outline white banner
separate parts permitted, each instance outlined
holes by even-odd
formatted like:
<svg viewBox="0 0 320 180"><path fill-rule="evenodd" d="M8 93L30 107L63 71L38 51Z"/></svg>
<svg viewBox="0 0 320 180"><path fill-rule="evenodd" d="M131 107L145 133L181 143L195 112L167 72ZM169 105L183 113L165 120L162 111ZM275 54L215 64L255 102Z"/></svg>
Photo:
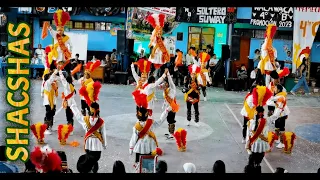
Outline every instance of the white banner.
<svg viewBox="0 0 320 180"><path fill-rule="evenodd" d="M164 37L165 39L166 44L165 45L170 54L171 57L174 57L176 53L175 51L176 51L175 43L176 41L176 36L167 36L169 37Z"/></svg>
<svg viewBox="0 0 320 180"><path fill-rule="evenodd" d="M146 10L144 11L155 13L153 12L160 13L161 13L174 16L176 15L176 7L138 7L138 9L139 9Z"/></svg>
<svg viewBox="0 0 320 180"><path fill-rule="evenodd" d="M320 22L320 7L295 7L294 12L294 24L293 45L293 60L292 73L295 73L298 66L299 67L300 66L304 57L309 57L311 50L312 45L318 29Z"/></svg>

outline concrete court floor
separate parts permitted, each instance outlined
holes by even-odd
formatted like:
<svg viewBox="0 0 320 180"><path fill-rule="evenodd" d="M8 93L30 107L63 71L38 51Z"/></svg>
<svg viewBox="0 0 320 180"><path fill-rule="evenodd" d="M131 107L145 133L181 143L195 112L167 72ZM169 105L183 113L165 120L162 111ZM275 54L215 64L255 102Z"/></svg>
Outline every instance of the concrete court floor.
<svg viewBox="0 0 320 180"><path fill-rule="evenodd" d="M190 162L195 164L199 173L211 173L214 162L219 159L224 161L226 165L226 171L229 173L241 173L247 163L248 155L241 143L242 119L240 112L245 92L231 92L225 91L221 88L209 88L207 93L209 100L206 102L200 101L200 118L201 126L197 129L194 125L189 128L185 127L186 115L186 106L183 100L183 93L179 90L177 93L177 98L180 105L180 110L177 114L176 119L176 128L182 127L188 129L187 144L187 152L182 153L177 151L176 145L174 141L166 140L163 134L167 132L167 123L165 122L156 132L159 143L165 154L159 158L168 162L168 173L183 173L183 163ZM314 173L320 166L320 128L308 128L313 131L310 139L310 133L307 137L300 137L299 134L303 134L303 125L319 125L320 113L320 101L319 97L299 97L289 96L288 104L291 111L289 118L286 124L288 131L294 131L298 135L292 155L284 154L275 148L271 153L267 154L265 160L262 164L262 173L269 173L277 167L282 167L286 169L291 173ZM134 159L134 155L129 156L128 145L131 135L133 126L135 121L135 105L130 93L134 90L134 86L114 85L104 84L99 97L100 108L102 118L106 121L108 138L108 143L107 148L103 153L99 163L100 168L98 172L112 172L113 161L120 160L125 164L127 172L132 172L132 167ZM83 153L83 139L84 131L76 121L75 126L74 135L69 137L68 142L75 140L81 143L79 147L61 146L58 141L56 132L46 137L45 141L56 150L63 150L67 153L69 167L76 173L76 163L79 157ZM31 113L29 117L32 123L42 122L45 112L40 95L41 80L32 80L30 92L31 92ZM0 87L1 97L0 114L2 119L4 120L5 113L9 109L4 102L5 86L3 79ZM161 91L157 91L156 95L158 99L154 113L155 120L159 118L162 111L161 109L163 100ZM64 110L55 116L55 121L54 129L57 130L57 125L66 123ZM3 144L5 136L3 127L8 125L6 121L0 121L0 143ZM23 172L25 166L21 163L16 163ZM61 98L57 102L57 109L61 108ZM32 135L30 138L34 141L30 144L30 148L33 148L35 141ZM80 109L80 101L77 95L76 100ZM302 127L298 134L295 129L300 127ZM62 90L58 91L61 95ZM79 85L75 86L79 89Z"/></svg>

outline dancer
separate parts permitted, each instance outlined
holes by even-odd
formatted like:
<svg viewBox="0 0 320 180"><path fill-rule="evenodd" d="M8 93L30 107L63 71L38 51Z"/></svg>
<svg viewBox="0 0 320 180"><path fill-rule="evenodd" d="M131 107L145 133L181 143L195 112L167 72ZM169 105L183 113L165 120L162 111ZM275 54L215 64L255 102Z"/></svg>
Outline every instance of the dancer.
<svg viewBox="0 0 320 180"><path fill-rule="evenodd" d="M56 110L56 99L58 95L58 89L57 82L56 77L57 79L58 70L56 70L51 74L52 73L44 75L44 82L41 89L41 95L43 98L43 106L45 106L46 110L46 114L44 120L44 124L48 125L47 126L47 130L44 132L46 135L50 135L51 134L54 118L54 117Z"/></svg>
<svg viewBox="0 0 320 180"><path fill-rule="evenodd" d="M199 110L198 103L200 99L200 89L197 83L196 77L198 73L200 73L201 70L200 67L194 64L195 65L189 65L188 69L190 74L186 79L185 84L185 88L183 89L183 93L185 93L184 98L187 104L187 126L190 126L191 116L191 108L193 105L195 112L195 126L197 127L201 126L198 124L199 120Z"/></svg>
<svg viewBox="0 0 320 180"><path fill-rule="evenodd" d="M160 127L167 117L168 113L173 109L169 105L166 110L162 113L159 121L154 121L150 115L148 108L147 110L148 104L147 99L147 95L139 91L135 91L131 94L133 94L137 107L137 115L138 121L133 128L133 133L129 145L129 150L130 156L133 152L137 154L136 155L134 167L137 168L139 167L140 155L151 155L155 153L162 153L158 146L159 146L154 131L156 128ZM162 154L157 154L160 155Z"/></svg>
<svg viewBox="0 0 320 180"><path fill-rule="evenodd" d="M257 172L261 173L261 167L260 165L263 159L265 154L270 148L268 141L268 125L266 124L270 123L264 118L264 109L262 106L258 106L256 109L257 114L256 114L254 119L251 119L248 123L247 133L246 144L245 146L249 155L249 160L248 165L254 168Z"/></svg>
<svg viewBox="0 0 320 180"><path fill-rule="evenodd" d="M90 106L90 115L88 116L83 116L82 114L77 107L77 105L74 99L74 97L71 97L71 102L70 107L73 113L75 118L81 125L86 132L85 137L84 135L85 146L85 150L87 155L93 158L95 162L98 162L101 156L101 151L106 148L107 142L107 138L106 134L105 123L103 119L100 116L99 104L95 102L91 103Z"/></svg>
<svg viewBox="0 0 320 180"><path fill-rule="evenodd" d="M85 80L82 85L79 91L79 93L84 99L86 104L90 107L91 105L91 103L96 102L98 99L98 94L101 88L102 87L100 82L99 81L95 81L95 83L91 77L91 72L93 72L96 68L100 66L101 64L100 60L98 60L93 63L94 62L88 62L86 65L86 69L84 74L85 78Z"/></svg>
<svg viewBox="0 0 320 180"><path fill-rule="evenodd" d="M242 112L240 112L244 119L243 122L243 127L242 134L243 136L242 143L245 143L246 136L247 130L247 125L248 121L254 118L255 111L255 107L253 103L253 94L252 96L253 91L256 86L252 86L250 89L250 91L246 96L244 100L244 105L241 111Z"/></svg>
<svg viewBox="0 0 320 180"><path fill-rule="evenodd" d="M276 32L277 28L275 25L271 24L270 23L267 27L265 34L265 40L261 48L261 59L259 62L258 67L261 71L261 73L266 75L265 84L268 85L269 85L270 81L270 73L278 68L276 68L275 60L277 57L277 53L276 49L272 46L273 39Z"/></svg>
<svg viewBox="0 0 320 180"><path fill-rule="evenodd" d="M152 117L153 113L154 106L155 100L155 89L159 87L159 86L165 78L169 71L166 67L165 71L161 77L156 81L154 76L149 77L148 81L145 87L142 91L143 93L147 95L148 108L147 108L149 112L149 116Z"/></svg>
<svg viewBox="0 0 320 180"><path fill-rule="evenodd" d="M285 129L285 123L287 118L290 113L289 107L288 109L287 104L287 94L284 90L283 86L279 84L276 87L276 93L274 97L270 99L275 102L275 109L273 114L269 117L271 121L275 123L275 131L278 137L280 137L280 140L276 142L280 143L276 146L276 147L280 149L285 147L284 146L283 136Z"/></svg>
<svg viewBox="0 0 320 180"><path fill-rule="evenodd" d="M155 68L158 69L164 64L165 64L170 61L170 55L165 45L164 39L162 36L162 28L164 27L166 16L163 14L152 14L147 17L147 20L149 23L154 29L150 38L149 48L153 46L152 51L149 58L149 61L152 62Z"/></svg>
<svg viewBox="0 0 320 180"><path fill-rule="evenodd" d="M61 8L55 12L53 16L55 25L57 27L57 31L53 30L49 23L47 22L44 23L42 33L42 39L44 39L47 35L48 30L56 42L52 47L51 51L52 55L49 59L49 62L52 62L52 60L56 60L57 63L63 65L62 67L61 65L61 69L65 69L63 68L66 67L66 71L70 74L71 70L71 64L69 64L72 53L72 46L71 42L70 37L64 34L64 27L67 22L70 21L70 16L68 12L64 12Z"/></svg>
<svg viewBox="0 0 320 180"><path fill-rule="evenodd" d="M173 139L174 137L173 135L175 131L175 116L177 111L178 113L179 109L179 105L177 104L176 97L176 87L169 72L167 73L167 77L165 80L164 85L161 85L164 87L164 91L163 94L164 98L163 109L168 109L166 108L170 106L172 109L168 114L167 118L168 126L168 130L169 134L165 134L165 136L169 139Z"/></svg>
<svg viewBox="0 0 320 180"><path fill-rule="evenodd" d="M136 63L132 63L131 66L131 68L132 74L137 84L136 89L143 90L145 87L147 83L148 78L150 70L151 70L151 65L152 63L144 59L139 59ZM141 77L139 77L135 70L134 66L135 64L137 65L141 74Z"/></svg>
<svg viewBox="0 0 320 180"><path fill-rule="evenodd" d="M201 70L199 74L197 76L198 83L200 86L204 97L204 101L207 101L206 93L206 89L207 83L208 81L211 86L212 83L209 76L208 70L206 69L208 62L210 59L211 58L209 54L205 52L201 52L199 55L199 60L198 64L200 64L201 68Z"/></svg>

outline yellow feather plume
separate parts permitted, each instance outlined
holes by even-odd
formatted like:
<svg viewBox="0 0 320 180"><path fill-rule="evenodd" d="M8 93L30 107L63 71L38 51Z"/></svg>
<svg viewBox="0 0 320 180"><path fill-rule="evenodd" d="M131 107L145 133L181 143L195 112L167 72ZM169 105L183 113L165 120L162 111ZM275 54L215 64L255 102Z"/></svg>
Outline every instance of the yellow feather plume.
<svg viewBox="0 0 320 180"><path fill-rule="evenodd" d="M40 132L42 124L43 123L37 122L39 123L35 124L36 134L37 132L37 137L40 138Z"/></svg>
<svg viewBox="0 0 320 180"><path fill-rule="evenodd" d="M62 15L63 10L60 9L56 11L58 23L58 26L61 26L62 22L61 23Z"/></svg>
<svg viewBox="0 0 320 180"><path fill-rule="evenodd" d="M258 105L262 106L264 104L262 104L266 91L266 87L264 86L257 86L256 89L257 87L258 99Z"/></svg>
<svg viewBox="0 0 320 180"><path fill-rule="evenodd" d="M92 103L94 100L94 87L93 86L94 82L93 81L89 83L88 82L86 89L88 93L88 95Z"/></svg>
<svg viewBox="0 0 320 180"><path fill-rule="evenodd" d="M65 139L65 135L68 133L69 129L68 130L69 125L64 125L61 131L63 131L61 133L62 139Z"/></svg>

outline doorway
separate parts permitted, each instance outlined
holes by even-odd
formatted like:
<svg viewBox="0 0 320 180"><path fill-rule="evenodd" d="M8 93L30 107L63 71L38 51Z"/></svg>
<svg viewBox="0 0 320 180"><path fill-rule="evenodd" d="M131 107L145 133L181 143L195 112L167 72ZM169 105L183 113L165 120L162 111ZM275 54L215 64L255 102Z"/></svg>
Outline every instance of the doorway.
<svg viewBox="0 0 320 180"><path fill-rule="evenodd" d="M214 49L214 42L215 28L213 27L198 27L190 26L188 30L188 49L191 47L195 47L197 53L199 50L203 50L207 48L206 47L207 45L211 45Z"/></svg>

